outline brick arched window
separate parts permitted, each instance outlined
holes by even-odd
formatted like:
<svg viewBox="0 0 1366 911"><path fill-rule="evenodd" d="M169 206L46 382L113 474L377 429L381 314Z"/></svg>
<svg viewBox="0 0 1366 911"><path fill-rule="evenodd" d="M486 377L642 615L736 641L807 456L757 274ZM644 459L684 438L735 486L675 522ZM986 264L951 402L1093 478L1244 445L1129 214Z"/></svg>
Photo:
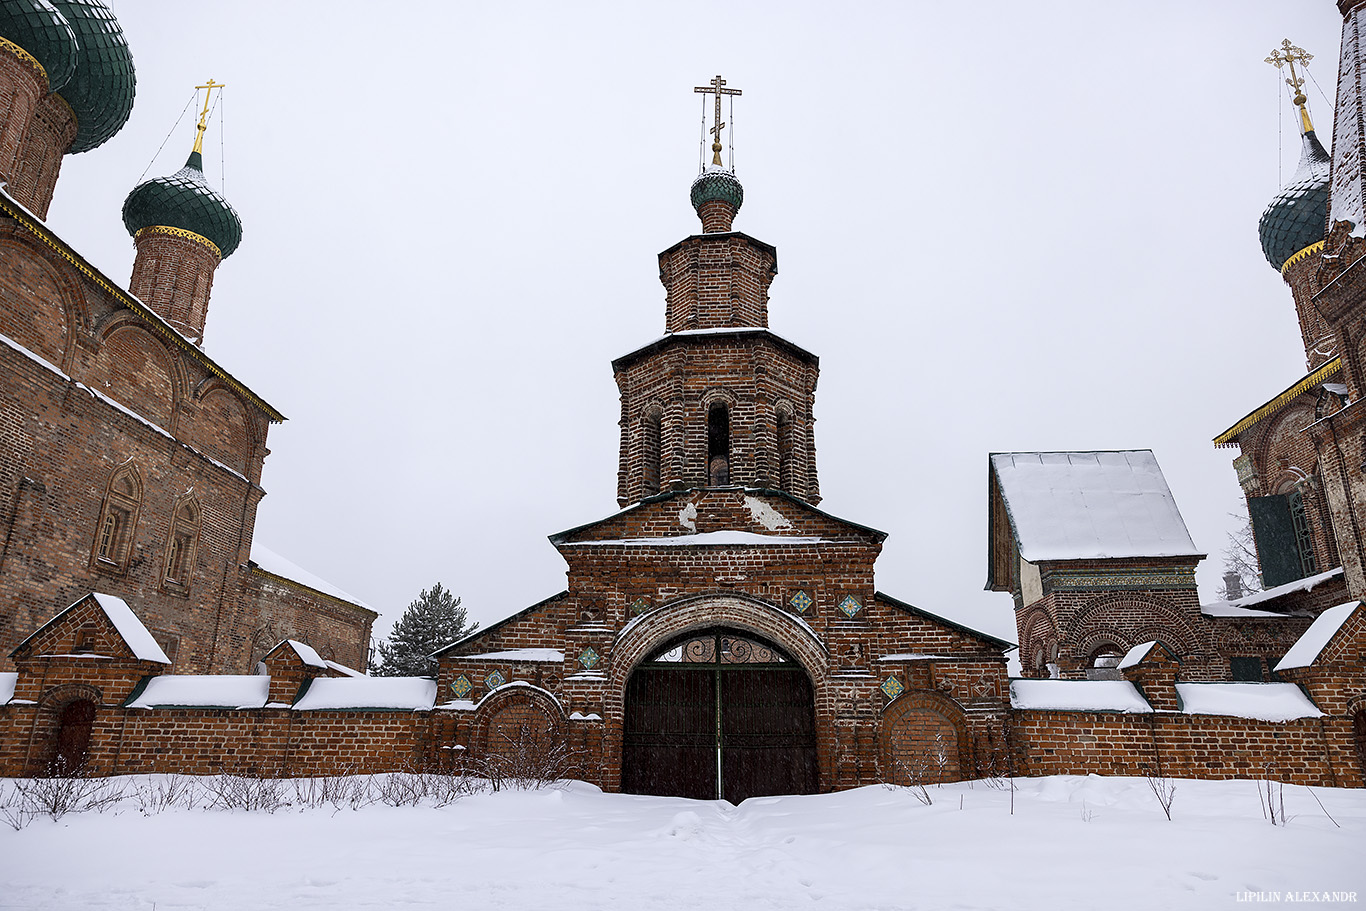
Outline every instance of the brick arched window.
<svg viewBox="0 0 1366 911"><path fill-rule="evenodd" d="M193 576L200 530L202 512L197 499L190 494L178 502L173 511L168 533L163 566L162 587L168 591L187 593Z"/></svg>
<svg viewBox="0 0 1366 911"><path fill-rule="evenodd" d="M133 539L142 504L143 487L137 467L130 462L119 467L112 474L107 485L97 524L92 554L92 564L97 568L113 572L125 572L131 559Z"/></svg>
<svg viewBox="0 0 1366 911"><path fill-rule="evenodd" d="M724 486L730 484L730 418L727 403L715 400L708 409L708 477L711 486Z"/></svg>
<svg viewBox="0 0 1366 911"><path fill-rule="evenodd" d="M657 494L661 487L662 468L661 461L662 448L661 444L662 414L659 408L652 408L646 412L642 422L641 449L641 457L643 489L645 495Z"/></svg>
<svg viewBox="0 0 1366 911"><path fill-rule="evenodd" d="M791 413L785 408L780 408L776 415L778 470L778 482L781 489L789 492L793 491L793 478L794 424Z"/></svg>

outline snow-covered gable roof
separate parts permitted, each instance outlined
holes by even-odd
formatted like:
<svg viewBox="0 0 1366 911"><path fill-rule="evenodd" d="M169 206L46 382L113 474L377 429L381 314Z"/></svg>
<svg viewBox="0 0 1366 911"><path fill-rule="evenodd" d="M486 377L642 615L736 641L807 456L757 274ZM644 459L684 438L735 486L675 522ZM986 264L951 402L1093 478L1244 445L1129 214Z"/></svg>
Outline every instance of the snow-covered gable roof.
<svg viewBox="0 0 1366 911"><path fill-rule="evenodd" d="M1139 664L1157 644L1156 640L1152 640L1136 645L1127 651L1118 663L1117 667L1122 670Z"/></svg>
<svg viewBox="0 0 1366 911"><path fill-rule="evenodd" d="M267 652L266 658L282 649L288 649L294 652L302 663L306 666L324 670L328 669L328 664L315 649L305 643L291 639L286 639Z"/></svg>
<svg viewBox="0 0 1366 911"><path fill-rule="evenodd" d="M1325 648L1362 602L1352 601L1327 609L1312 623L1276 665L1275 670L1279 671L1309 666L1313 664Z"/></svg>
<svg viewBox="0 0 1366 911"><path fill-rule="evenodd" d="M1309 717L1321 717L1324 713L1316 707L1299 687L1292 683L1248 683L1203 682L1199 683L1176 683L1182 713L1196 715L1222 715L1274 722L1282 722Z"/></svg>
<svg viewBox="0 0 1366 911"><path fill-rule="evenodd" d="M287 579L339 600L374 611L369 605L347 592L300 567L257 541L252 542L251 561L264 571Z"/></svg>
<svg viewBox="0 0 1366 911"><path fill-rule="evenodd" d="M301 711L347 709L427 710L433 708L438 688L434 679L423 677L360 677L313 678L304 693L295 703L293 709Z"/></svg>
<svg viewBox="0 0 1366 911"><path fill-rule="evenodd" d="M1102 452L992 453L990 460L1021 556L1029 562L1134 557L1200 557L1151 450Z"/></svg>
<svg viewBox="0 0 1366 911"><path fill-rule="evenodd" d="M31 641L60 622L66 615L88 600L92 600L100 609L136 659L170 665L171 662L155 639L124 600L112 595L92 592L74 602L28 636L13 650L12 655L16 653Z"/></svg>
<svg viewBox="0 0 1366 911"><path fill-rule="evenodd" d="M142 687L134 692L126 706L130 708L186 707L238 709L243 708L260 708L266 704L271 677L263 675L163 675L148 679Z"/></svg>
<svg viewBox="0 0 1366 911"><path fill-rule="evenodd" d="M1127 681L1118 680L1012 679L1009 684L1012 708L1060 711L1102 711L1132 713L1150 713L1152 709L1133 684Z"/></svg>

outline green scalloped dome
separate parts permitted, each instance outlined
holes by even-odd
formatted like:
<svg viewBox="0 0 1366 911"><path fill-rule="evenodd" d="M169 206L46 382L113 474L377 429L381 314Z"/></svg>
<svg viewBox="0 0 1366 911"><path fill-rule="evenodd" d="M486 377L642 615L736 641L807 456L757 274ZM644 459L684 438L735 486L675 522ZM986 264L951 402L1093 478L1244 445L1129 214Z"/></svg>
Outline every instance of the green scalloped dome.
<svg viewBox="0 0 1366 911"><path fill-rule="evenodd" d="M1280 270L1294 254L1324 239L1328 209L1331 159L1311 130L1304 133L1302 153L1298 168L1292 179L1273 199L1261 217L1259 224L1259 234L1264 255L1273 268Z"/></svg>
<svg viewBox="0 0 1366 911"><path fill-rule="evenodd" d="M70 25L78 42L77 62L74 74L59 94L71 107L77 118L77 135L69 151L76 154L96 148L117 133L127 120L132 110L135 92L135 76L131 54L119 23L105 4L99 0L50 0Z"/></svg>
<svg viewBox="0 0 1366 911"><path fill-rule="evenodd" d="M696 210L705 203L718 200L728 202L738 210L743 202L743 187L731 171L722 168L710 167L693 181L690 192L691 203Z"/></svg>
<svg viewBox="0 0 1366 911"><path fill-rule="evenodd" d="M57 92L68 83L76 68L78 51L77 38L65 17L47 0L0 0L0 36L16 44L38 61L47 73L49 91Z"/></svg>
<svg viewBox="0 0 1366 911"><path fill-rule="evenodd" d="M241 219L223 196L208 185L202 172L202 157L195 151L184 168L172 175L149 180L137 186L125 200L122 215L126 229L133 235L143 228L155 226L167 226L192 232L208 239L218 247L223 258L232 254L240 244L242 233Z"/></svg>

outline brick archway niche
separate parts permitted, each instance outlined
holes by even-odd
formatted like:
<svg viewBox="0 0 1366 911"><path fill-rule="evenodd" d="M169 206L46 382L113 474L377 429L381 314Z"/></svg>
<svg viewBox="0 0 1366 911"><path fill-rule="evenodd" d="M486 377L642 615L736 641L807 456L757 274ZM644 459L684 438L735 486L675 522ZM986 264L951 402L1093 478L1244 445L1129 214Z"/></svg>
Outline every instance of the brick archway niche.
<svg viewBox="0 0 1366 911"><path fill-rule="evenodd" d="M777 645L800 666L810 680L814 702L816 737L821 792L829 789L832 769L830 760L834 744L833 699L828 683L829 653L818 635L804 621L771 604L739 594L691 596L661 605L633 620L618 633L610 657L610 669L604 709L605 737L603 753L603 780L610 790L620 790L622 778L622 748L627 684L636 667L669 641L691 631L723 627L750 634Z"/></svg>

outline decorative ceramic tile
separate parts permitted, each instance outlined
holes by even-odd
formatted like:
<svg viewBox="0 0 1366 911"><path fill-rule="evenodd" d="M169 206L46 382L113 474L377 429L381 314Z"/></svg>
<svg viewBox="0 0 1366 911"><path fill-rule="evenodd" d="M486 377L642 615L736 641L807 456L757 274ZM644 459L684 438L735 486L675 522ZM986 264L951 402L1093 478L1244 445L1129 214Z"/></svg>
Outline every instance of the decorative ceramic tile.
<svg viewBox="0 0 1366 911"><path fill-rule="evenodd" d="M847 595L838 605L840 611L844 613L847 617L852 618L858 614L862 607L859 601L853 595Z"/></svg>
<svg viewBox="0 0 1366 911"><path fill-rule="evenodd" d="M905 687L901 683L895 676L890 676L881 684L880 688L884 695L890 700L894 700L905 691Z"/></svg>
<svg viewBox="0 0 1366 911"><path fill-rule="evenodd" d="M451 684L451 690L457 697L463 699L469 695L473 688L472 684L468 677L462 674L457 677Z"/></svg>
<svg viewBox="0 0 1366 911"><path fill-rule="evenodd" d="M812 598L803 590L798 590L791 598L789 603L798 614L805 614L813 602Z"/></svg>
<svg viewBox="0 0 1366 911"><path fill-rule="evenodd" d="M494 670L485 677L485 683L490 690L501 686L507 682L505 677L501 671Z"/></svg>
<svg viewBox="0 0 1366 911"><path fill-rule="evenodd" d="M600 655L590 646L582 650L579 656L579 663L586 669L590 670L600 662Z"/></svg>
<svg viewBox="0 0 1366 911"><path fill-rule="evenodd" d="M649 602L643 597L635 600L632 604L630 609L633 616L637 616L645 612L649 606Z"/></svg>

